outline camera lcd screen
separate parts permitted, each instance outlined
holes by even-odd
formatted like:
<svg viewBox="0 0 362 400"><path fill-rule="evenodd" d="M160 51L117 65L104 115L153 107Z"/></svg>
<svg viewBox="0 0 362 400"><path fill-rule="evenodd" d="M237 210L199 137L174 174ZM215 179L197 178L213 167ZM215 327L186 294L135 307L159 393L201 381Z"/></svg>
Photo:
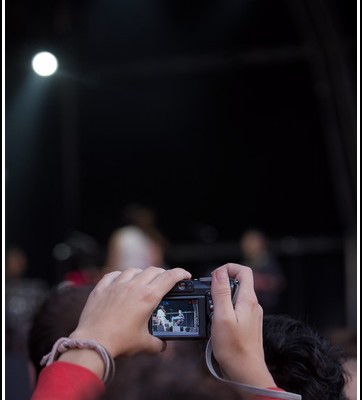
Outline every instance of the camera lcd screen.
<svg viewBox="0 0 362 400"><path fill-rule="evenodd" d="M204 308L205 307L204 298L200 297L187 297L185 298L175 297L166 298L162 300L157 308L152 314L150 326L151 328L151 333L155 336L166 339L187 338L195 338L204 337L205 333Z"/></svg>

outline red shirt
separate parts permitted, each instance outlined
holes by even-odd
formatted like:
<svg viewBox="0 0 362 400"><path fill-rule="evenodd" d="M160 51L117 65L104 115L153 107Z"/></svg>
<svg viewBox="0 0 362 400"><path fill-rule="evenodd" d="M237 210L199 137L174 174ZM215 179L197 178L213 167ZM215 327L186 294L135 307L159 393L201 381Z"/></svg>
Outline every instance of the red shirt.
<svg viewBox="0 0 362 400"><path fill-rule="evenodd" d="M41 371L36 388L30 400L98 400L104 391L104 384L98 377L96 374L84 367L70 363L61 361L57 361Z"/></svg>

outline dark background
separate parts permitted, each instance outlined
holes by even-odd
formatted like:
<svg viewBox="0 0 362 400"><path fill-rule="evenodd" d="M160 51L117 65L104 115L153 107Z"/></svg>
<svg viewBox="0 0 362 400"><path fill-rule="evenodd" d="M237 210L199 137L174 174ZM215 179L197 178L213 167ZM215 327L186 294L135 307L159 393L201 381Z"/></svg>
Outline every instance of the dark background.
<svg viewBox="0 0 362 400"><path fill-rule="evenodd" d="M104 248L112 230L119 226L120 209L134 200L154 209L158 217L158 225L171 242L168 262L190 267L197 276L221 262L239 261L238 242L241 233L250 226L258 227L268 234L290 282L285 301L285 310L303 316L323 328L349 324L347 288L350 280L355 284L356 263L347 263L356 253L346 254L346 246L356 238L356 61L356 3L351 1L313 0L274 1L264 0L203 0L33 1L7 0L5 7L5 111L6 245L17 243L28 252L30 263L29 276L45 278L52 285L56 280L52 250L74 230L90 234ZM38 50L49 50L57 55L60 65L59 72L51 78L36 77L31 70L31 59Z"/></svg>

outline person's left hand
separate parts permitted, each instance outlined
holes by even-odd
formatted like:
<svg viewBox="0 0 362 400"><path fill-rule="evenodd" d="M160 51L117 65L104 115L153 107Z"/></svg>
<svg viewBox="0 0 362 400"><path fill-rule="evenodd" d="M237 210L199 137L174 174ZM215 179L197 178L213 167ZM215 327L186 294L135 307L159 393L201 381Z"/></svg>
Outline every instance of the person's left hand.
<svg viewBox="0 0 362 400"><path fill-rule="evenodd" d="M212 272L212 281L211 290L214 308L211 335L214 356L218 362L227 378L240 383L257 386L262 388L275 387L276 385L267 367L264 356L262 328L263 324L263 311L258 301L254 288L253 273L251 268L237 264L229 263L218 268ZM237 279L240 284L234 308L232 301L229 278Z"/></svg>

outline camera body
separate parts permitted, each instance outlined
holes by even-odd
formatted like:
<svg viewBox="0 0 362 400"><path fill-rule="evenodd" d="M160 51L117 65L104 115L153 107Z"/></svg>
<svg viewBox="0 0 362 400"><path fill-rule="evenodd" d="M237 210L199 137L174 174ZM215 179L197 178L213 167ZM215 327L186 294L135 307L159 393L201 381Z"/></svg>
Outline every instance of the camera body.
<svg viewBox="0 0 362 400"><path fill-rule="evenodd" d="M210 336L211 322L213 311L213 304L211 294L211 277L202 277L196 279L180 281L171 289L161 301L157 308L153 312L149 324L150 333L155 336L165 340L205 339ZM238 287L238 281L230 279L230 286L233 305L237 294Z"/></svg>

